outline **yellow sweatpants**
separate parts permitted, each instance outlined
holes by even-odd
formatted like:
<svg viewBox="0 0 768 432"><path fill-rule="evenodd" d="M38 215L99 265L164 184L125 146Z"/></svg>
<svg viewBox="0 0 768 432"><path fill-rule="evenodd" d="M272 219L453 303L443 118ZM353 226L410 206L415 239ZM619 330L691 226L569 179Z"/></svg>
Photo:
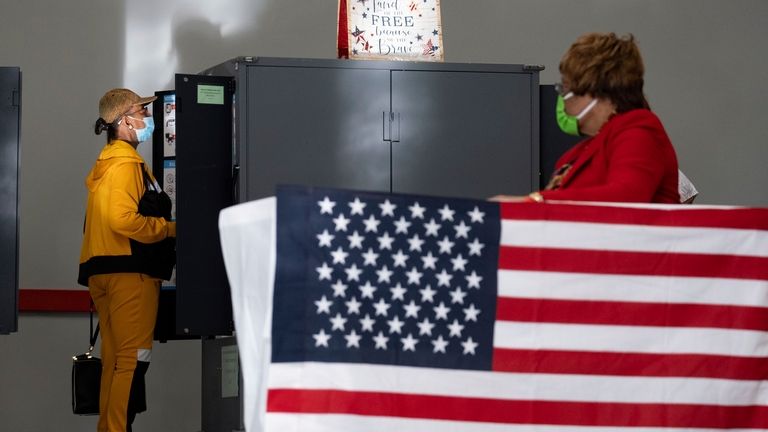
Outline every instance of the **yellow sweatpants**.
<svg viewBox="0 0 768 432"><path fill-rule="evenodd" d="M130 430L129 407L129 398L134 375L139 361L148 363L150 359L158 305L160 281L143 274L135 273L93 275L89 279L89 290L98 313L102 336L101 351L103 368L100 391L100 414L97 431L102 432L123 432Z"/></svg>

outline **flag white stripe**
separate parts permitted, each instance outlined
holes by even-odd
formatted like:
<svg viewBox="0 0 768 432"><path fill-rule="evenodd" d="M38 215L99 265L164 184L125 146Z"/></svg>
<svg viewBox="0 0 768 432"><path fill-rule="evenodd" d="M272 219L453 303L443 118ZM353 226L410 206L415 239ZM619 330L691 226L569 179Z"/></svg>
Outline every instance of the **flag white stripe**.
<svg viewBox="0 0 768 432"><path fill-rule="evenodd" d="M266 417L267 430L271 430L283 432L334 432L345 431L368 432L421 432L434 429L443 432L691 432L690 428L627 427L574 426L554 425L502 424L402 418L327 414L323 415L313 414L298 414L268 413ZM729 429L728 432L763 432L762 429ZM724 429L697 428L695 432L722 432Z"/></svg>
<svg viewBox="0 0 768 432"><path fill-rule="evenodd" d="M498 348L564 350L616 352L686 354L698 354L755 357L768 357L768 333L759 331L723 329L641 326L594 325L586 324L564 324L497 321L494 330L494 346Z"/></svg>
<svg viewBox="0 0 768 432"><path fill-rule="evenodd" d="M718 228L696 228L638 225L608 224L597 223L517 220L502 220L501 245L508 246L617 251L674 253L718 254L768 257L768 250L764 247L768 240L768 232L755 230Z"/></svg>
<svg viewBox="0 0 768 432"><path fill-rule="evenodd" d="M498 296L505 297L582 300L644 302L661 303L659 302L717 305L749 306L768 305L768 281L736 279L687 277L587 274L579 273L499 270L498 275Z"/></svg>
<svg viewBox="0 0 768 432"><path fill-rule="evenodd" d="M710 404L728 406L750 405L760 400L768 400L768 390L762 381L734 380L702 378L636 377L554 374L532 374L453 370L432 368L398 367L345 363L306 362L302 363L272 363L267 387L285 389L331 389L348 391L377 392L518 400L643 403Z"/></svg>

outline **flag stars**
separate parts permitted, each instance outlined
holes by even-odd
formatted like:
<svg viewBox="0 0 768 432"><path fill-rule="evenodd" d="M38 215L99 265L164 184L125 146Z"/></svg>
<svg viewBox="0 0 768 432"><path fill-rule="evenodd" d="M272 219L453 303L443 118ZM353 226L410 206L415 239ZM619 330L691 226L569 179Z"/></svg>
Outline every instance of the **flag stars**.
<svg viewBox="0 0 768 432"><path fill-rule="evenodd" d="M430 342L433 344L433 353L446 353L446 347L447 347L449 343L447 340L443 339L442 335L439 335L438 338Z"/></svg>
<svg viewBox="0 0 768 432"><path fill-rule="evenodd" d="M360 313L360 308L363 304L354 297L352 299L344 303L347 307L347 314L350 315L355 314L359 315Z"/></svg>
<svg viewBox="0 0 768 432"><path fill-rule="evenodd" d="M453 265L453 271L465 271L466 269L466 265L468 262L468 260L464 258L460 253L456 257L451 259L451 261Z"/></svg>
<svg viewBox="0 0 768 432"><path fill-rule="evenodd" d="M485 245L479 242L479 239L475 238L473 242L468 244L469 250L469 254L470 256L474 255L481 256L482 252L482 248L483 249Z"/></svg>
<svg viewBox="0 0 768 432"><path fill-rule="evenodd" d="M337 250L331 252L331 255L333 259L333 264L345 264L347 258L349 254L346 252L340 247L338 247Z"/></svg>
<svg viewBox="0 0 768 432"><path fill-rule="evenodd" d="M326 247L330 248L332 240L336 237L334 235L329 233L327 229L326 229L320 234L316 235L316 236L318 240L318 247Z"/></svg>
<svg viewBox="0 0 768 432"><path fill-rule="evenodd" d="M444 207L438 210L441 216L441 220L446 221L453 221L454 217L455 211L451 209L450 208L446 203Z"/></svg>
<svg viewBox="0 0 768 432"><path fill-rule="evenodd" d="M413 219L418 218L423 219L424 217L424 213L427 209L424 207L420 206L418 202L415 202L413 205L408 207L411 213L411 218Z"/></svg>
<svg viewBox="0 0 768 432"><path fill-rule="evenodd" d="M480 289L480 283L483 279L483 277L478 275L474 269L471 274L464 277L467 281L469 289L470 288Z"/></svg>
<svg viewBox="0 0 768 432"><path fill-rule="evenodd" d="M345 327L347 320L346 318L342 317L340 313L337 313L333 318L329 318L332 325L332 330L339 330L343 332L345 329Z"/></svg>
<svg viewBox="0 0 768 432"><path fill-rule="evenodd" d="M316 270L319 274L318 278L320 279L318 280L331 280L333 269L333 268L328 266L324 261L321 267L317 267Z"/></svg>
<svg viewBox="0 0 768 432"><path fill-rule="evenodd" d="M389 327L389 334L397 333L401 335L403 324L404 326L405 322L400 320L396 315L393 319L389 320L387 320L387 324Z"/></svg>
<svg viewBox="0 0 768 432"><path fill-rule="evenodd" d="M485 213L480 211L478 207L476 205L473 210L466 213L470 216L471 223L479 223L481 224L484 223L484 219Z"/></svg>
<svg viewBox="0 0 768 432"><path fill-rule="evenodd" d="M351 348L353 347L358 348L360 347L359 343L361 339L361 336L357 334L355 330L353 329L350 333L344 336L347 342L346 346L347 348Z"/></svg>
<svg viewBox="0 0 768 432"><path fill-rule="evenodd" d="M367 331L372 333L373 331L373 325L375 324L375 320L370 317L367 313L364 318L360 319L361 329L361 331L365 332Z"/></svg>
<svg viewBox="0 0 768 432"><path fill-rule="evenodd" d="M355 248L363 250L362 249L362 243L364 239L364 237L360 235L357 231L354 231L352 235L347 236L350 246L349 244L350 249L355 249Z"/></svg>
<svg viewBox="0 0 768 432"><path fill-rule="evenodd" d="M456 232L455 237L458 238L468 238L468 234L471 228L471 227L465 224L463 220L457 225L453 227Z"/></svg>
<svg viewBox="0 0 768 432"><path fill-rule="evenodd" d="M402 306L405 311L405 316L406 318L411 317L415 319L419 318L418 317L418 312L420 311L421 307L422 306L417 305L414 300L411 300L409 304Z"/></svg>
<svg viewBox="0 0 768 432"><path fill-rule="evenodd" d="M390 304L386 303L383 298L380 298L378 302L373 304L374 310L375 308L375 316L386 316L389 308L390 308Z"/></svg>
<svg viewBox="0 0 768 432"><path fill-rule="evenodd" d="M450 312L450 308L445 305L443 301L439 305L433 308L434 311L436 316L435 319L438 320L442 319L447 321L448 317L448 313Z"/></svg>
<svg viewBox="0 0 768 432"><path fill-rule="evenodd" d="M450 282L453 277L454 276L448 273L447 273L445 269L442 269L441 272L435 275L438 281L437 285L438 287L443 286L450 287Z"/></svg>
<svg viewBox="0 0 768 432"><path fill-rule="evenodd" d="M406 275L408 279L407 283L410 285L411 284L419 285L420 283L421 278L423 275L423 273L419 272L414 266L411 270L406 273Z"/></svg>
<svg viewBox="0 0 768 432"><path fill-rule="evenodd" d="M450 241L450 240L447 235L442 240L437 243L439 247L439 251L440 253L451 254L452 249L455 244L454 242Z"/></svg>
<svg viewBox="0 0 768 432"><path fill-rule="evenodd" d="M320 209L320 214L333 214L333 209L336 203L337 202L331 201L326 195L322 201L318 201L317 204L319 205Z"/></svg>
<svg viewBox="0 0 768 432"><path fill-rule="evenodd" d="M413 234L415 235L411 238L407 240L409 244L409 251L417 251L421 252L422 248L422 244L423 245L425 241L420 238L417 234Z"/></svg>
<svg viewBox="0 0 768 432"><path fill-rule="evenodd" d="M430 287L432 286L427 285L425 288L419 290L419 291L421 295L421 301L423 302L427 302L434 303L434 295L438 292Z"/></svg>
<svg viewBox="0 0 768 432"><path fill-rule="evenodd" d="M366 206L366 203L360 201L359 197L355 197L354 201L347 204L350 208L351 209L350 214L353 215L357 214L362 216L363 215L363 211Z"/></svg>
<svg viewBox="0 0 768 432"><path fill-rule="evenodd" d="M478 343L474 342L472 338L470 337L465 341L461 343L461 344L463 348L463 354L470 354L475 355L475 351L478 345Z"/></svg>
<svg viewBox="0 0 768 432"><path fill-rule="evenodd" d="M450 292L451 299L451 303L456 303L463 304L464 302L464 298L466 297L467 293L463 291L458 287L455 290Z"/></svg>
<svg viewBox="0 0 768 432"><path fill-rule="evenodd" d="M421 259L423 261L423 265L424 269L431 269L436 270L436 263L438 259L432 255L431 250L426 256L422 256Z"/></svg>
<svg viewBox="0 0 768 432"><path fill-rule="evenodd" d="M367 219L363 220L363 222L365 226L365 232L377 232L380 221L378 220L371 214Z"/></svg>
<svg viewBox="0 0 768 432"><path fill-rule="evenodd" d="M375 343L375 348L377 349L381 349L386 350L387 348L387 344L389 340L389 337L385 336L380 330L377 335L373 337L373 339Z"/></svg>
<svg viewBox="0 0 768 432"><path fill-rule="evenodd" d="M372 285L368 280L364 285L361 285L358 287L361 292L361 297L364 298L369 298L373 301L373 295L377 288Z"/></svg>
<svg viewBox="0 0 768 432"><path fill-rule="evenodd" d="M317 334L313 334L313 338L315 339L315 347L328 347L328 341L330 340L331 336L330 334L326 334L323 328Z"/></svg>
<svg viewBox="0 0 768 432"><path fill-rule="evenodd" d="M392 275L393 273L392 271L388 269L386 265L384 265L381 269L376 271L376 272L378 276L378 282L380 283L385 282L389 283Z"/></svg>
<svg viewBox="0 0 768 432"><path fill-rule="evenodd" d="M346 284L342 283L342 281L337 279L336 283L332 284L331 287L334 293L334 297L345 297L346 291L348 287Z"/></svg>
<svg viewBox="0 0 768 432"><path fill-rule="evenodd" d="M359 277L363 270L358 268L356 264L352 264L349 268L347 268L344 270L347 276L347 281L355 281L359 282Z"/></svg>
<svg viewBox="0 0 768 432"><path fill-rule="evenodd" d="M407 221L402 215L399 220L393 222L393 223L395 227L395 233L398 234L405 234L407 235L409 227L411 226L411 222Z"/></svg>
<svg viewBox="0 0 768 432"><path fill-rule="evenodd" d="M348 224L351 222L351 219L345 217L343 213L333 219L333 221L335 225L335 231L347 231Z"/></svg>
<svg viewBox="0 0 768 432"><path fill-rule="evenodd" d="M473 321L477 322L477 317L481 311L480 310L476 308L474 304L470 304L469 308L465 308L463 309L465 316L465 321Z"/></svg>
<svg viewBox="0 0 768 432"><path fill-rule="evenodd" d="M436 237L438 236L438 232L441 227L441 225L435 222L434 218L432 218L429 222L424 224L425 231L425 236L432 236Z"/></svg>
<svg viewBox="0 0 768 432"><path fill-rule="evenodd" d="M389 235L390 234L386 232L381 236L377 237L377 239L379 243L379 249L386 249L391 250L392 248L392 243L393 243L395 239Z"/></svg>
<svg viewBox="0 0 768 432"><path fill-rule="evenodd" d="M402 287L399 283L394 287L390 287L390 291L392 295L392 300L399 300L404 301L404 295L407 291L406 288Z"/></svg>
<svg viewBox="0 0 768 432"><path fill-rule="evenodd" d="M459 323L458 320L454 319L454 320L451 324L447 326L450 332L449 337L454 337L461 338L461 334L465 326Z"/></svg>
<svg viewBox="0 0 768 432"><path fill-rule="evenodd" d="M388 216L394 217L394 210L395 210L397 206L396 205L392 203L387 199L383 203L379 204L379 208L381 209L381 217Z"/></svg>
<svg viewBox="0 0 768 432"><path fill-rule="evenodd" d="M406 338L401 339L401 341L403 345L403 351L415 351L416 344L418 343L418 339L415 338L409 333Z"/></svg>
<svg viewBox="0 0 768 432"><path fill-rule="evenodd" d="M319 314L323 313L330 314L330 308L333 304L333 301L328 300L325 295L323 296L322 296L320 300L314 302L314 303L317 307L317 312L315 313Z"/></svg>
<svg viewBox="0 0 768 432"><path fill-rule="evenodd" d="M406 267L406 262L409 258L409 256L403 253L401 249L397 251L397 253L392 255L392 258L394 262L393 266L396 267Z"/></svg>
<svg viewBox="0 0 768 432"><path fill-rule="evenodd" d="M373 248L369 248L367 252L363 253L362 256L364 260L364 265L376 266L377 260L379 256L380 255L376 253L371 249Z"/></svg>
<svg viewBox="0 0 768 432"><path fill-rule="evenodd" d="M435 324L431 322L425 317L423 321L416 323L419 328L419 335L425 335L430 336L432 335L432 331L435 326Z"/></svg>

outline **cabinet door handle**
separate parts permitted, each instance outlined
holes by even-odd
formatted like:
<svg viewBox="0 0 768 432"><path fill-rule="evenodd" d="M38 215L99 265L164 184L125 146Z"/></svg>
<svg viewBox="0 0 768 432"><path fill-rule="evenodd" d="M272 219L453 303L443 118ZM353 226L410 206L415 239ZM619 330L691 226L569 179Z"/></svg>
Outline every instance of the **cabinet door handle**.
<svg viewBox="0 0 768 432"><path fill-rule="evenodd" d="M388 112L382 112L382 137L383 141L396 142L400 142L400 113Z"/></svg>
<svg viewBox="0 0 768 432"><path fill-rule="evenodd" d="M385 141L390 141L390 128L389 113L385 111L386 112L382 112L382 140Z"/></svg>

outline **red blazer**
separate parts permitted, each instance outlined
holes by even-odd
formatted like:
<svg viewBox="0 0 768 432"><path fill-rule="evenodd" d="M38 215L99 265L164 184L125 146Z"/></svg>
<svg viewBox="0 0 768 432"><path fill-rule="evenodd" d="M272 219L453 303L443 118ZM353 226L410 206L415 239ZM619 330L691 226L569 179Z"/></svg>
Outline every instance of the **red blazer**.
<svg viewBox="0 0 768 432"><path fill-rule="evenodd" d="M540 191L545 200L607 201L618 202L679 203L678 182L678 166L675 151L659 119L650 110L637 109L613 116L594 137L585 139L566 152L556 163L555 172L565 164L572 163L571 167L561 180L560 187L554 190Z"/></svg>

